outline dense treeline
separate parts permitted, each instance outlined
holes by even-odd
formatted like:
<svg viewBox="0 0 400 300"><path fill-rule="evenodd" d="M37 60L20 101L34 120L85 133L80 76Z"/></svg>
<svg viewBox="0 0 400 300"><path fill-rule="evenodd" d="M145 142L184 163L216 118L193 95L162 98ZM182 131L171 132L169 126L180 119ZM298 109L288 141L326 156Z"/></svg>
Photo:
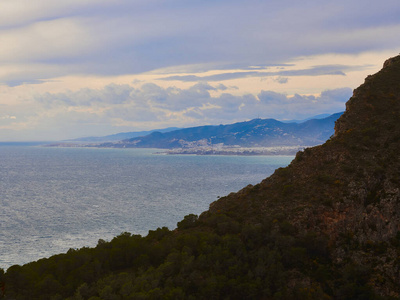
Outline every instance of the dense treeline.
<svg viewBox="0 0 400 300"><path fill-rule="evenodd" d="M343 299L372 299L376 298L368 286L369 270L367 266L362 266L350 261L341 268L334 267L330 258L328 241L327 237L313 233L301 234L291 224L280 217L255 224L241 224L223 213L211 217L198 219L196 215L188 215L178 225L178 229L172 232L165 227L152 231L145 237L124 233L107 242L100 239L96 248L71 249L65 254L57 255L21 266L11 266L2 277L5 283L5 299L190 299L330 299L331 297Z"/></svg>

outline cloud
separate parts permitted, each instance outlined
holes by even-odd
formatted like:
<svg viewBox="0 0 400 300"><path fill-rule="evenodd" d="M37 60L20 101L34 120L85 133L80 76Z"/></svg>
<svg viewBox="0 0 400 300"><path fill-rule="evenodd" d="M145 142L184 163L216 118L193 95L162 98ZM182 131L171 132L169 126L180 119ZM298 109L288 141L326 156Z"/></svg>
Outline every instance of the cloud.
<svg viewBox="0 0 400 300"><path fill-rule="evenodd" d="M7 126L9 124L13 122L17 119L16 116L6 115L0 115L0 129L3 126Z"/></svg>
<svg viewBox="0 0 400 300"><path fill-rule="evenodd" d="M12 87L14 87L26 84L41 84L45 81L33 79L24 79L20 78L22 79L13 80L11 79L6 82L7 86Z"/></svg>
<svg viewBox="0 0 400 300"><path fill-rule="evenodd" d="M287 102L289 98L284 94L278 93L271 91L261 91L258 95L258 99L259 99L261 103L266 104L273 104L271 103L278 104L287 103Z"/></svg>
<svg viewBox="0 0 400 300"><path fill-rule="evenodd" d="M205 76L189 75L178 75L158 78L158 80L169 81L195 82L202 81L210 81L212 82L229 80L252 77L266 77L279 76L279 83L286 83L288 79L281 76L287 77L296 76L313 76L334 75L345 76L345 72L352 71L361 70L370 68L370 65L358 66L332 65L322 65L318 66L314 66L307 69L291 70L284 70L271 72L259 71L251 71L229 72L212 75Z"/></svg>
<svg viewBox="0 0 400 300"><path fill-rule="evenodd" d="M224 85L225 84L220 84L215 88L218 90L224 91L228 89L229 88Z"/></svg>
<svg viewBox="0 0 400 300"><path fill-rule="evenodd" d="M131 93L134 89L129 85L123 85L109 84L101 90L91 89L87 88L81 89L75 92L70 91L63 93L51 94L53 93L45 93L41 95L37 95L33 98L39 103L50 109L56 107L62 107L66 106L73 107L91 107L112 105L117 104L121 104L131 100ZM144 86L144 90L146 90L146 86Z"/></svg>
<svg viewBox="0 0 400 300"><path fill-rule="evenodd" d="M281 84L283 84L287 83L289 79L286 77L282 77L280 76L276 78L275 77L274 81L279 83Z"/></svg>
<svg viewBox="0 0 400 300"><path fill-rule="evenodd" d="M260 72L299 56L316 55L323 53L341 53L356 54L361 52L399 49L400 43L395 37L400 28L399 18L400 8L395 0L367 1L362 3L363 9L359 9L361 3L342 0L332 2L326 1L313 5L288 0L279 2L273 1L163 1L159 0L137 1L102 0L66 1L39 0L34 2L26 0L3 0L0 15L0 62L26 65L43 64L27 79L22 71L12 80L19 82L48 79L55 75L50 69L58 68L58 76L69 74L87 74L110 75L135 74L163 68L171 71L182 66L191 66L192 71L240 69L246 72L231 74L223 73L214 77L184 77L176 79L191 82L224 80L249 76L271 76ZM0 77L0 82L8 82L9 74ZM294 76L283 73L275 76ZM328 71L320 70L324 75Z"/></svg>
<svg viewBox="0 0 400 300"><path fill-rule="evenodd" d="M130 85L120 85L114 84L108 85L101 89L82 89L74 92L56 93L46 93L34 96L34 100L29 108L30 114L20 120L19 115L2 121L32 123L31 127L36 130L53 134L55 139L61 139L72 138L85 135L98 135L99 128L103 128L104 134L129 130L135 127L139 129L149 129L173 126L188 127L209 124L226 124L255 118L300 119L323 113L333 113L344 110L344 105L351 95L352 90L348 88L329 90L323 91L320 96L295 95L290 97L284 94L266 90L261 91L258 95L234 95L226 92L224 85L214 85L204 82L200 82L186 88L169 87L165 88L149 83L136 88ZM219 92L211 95L210 91Z"/></svg>
<svg viewBox="0 0 400 300"><path fill-rule="evenodd" d="M7 30L0 31L0 42L2 46L0 49L0 62L6 63L15 62L19 63L24 62L44 62L53 63L58 60L62 61L66 57L72 58L84 55L91 50L90 45L92 42L92 38L85 28L78 20L67 18L60 18L55 20L47 20L33 23L23 27L19 27Z"/></svg>
<svg viewBox="0 0 400 300"><path fill-rule="evenodd" d="M16 119L16 117L14 116L7 115L3 116L0 116L0 119Z"/></svg>
<svg viewBox="0 0 400 300"><path fill-rule="evenodd" d="M156 70L157 74L161 74L164 75L168 74L189 73L202 73L215 70L221 71L226 70L244 70L249 71L260 70L264 70L268 69L272 67L282 67L280 68L295 66L291 63L275 63L265 64L249 65L249 63L201 63L203 64L184 65L180 65Z"/></svg>

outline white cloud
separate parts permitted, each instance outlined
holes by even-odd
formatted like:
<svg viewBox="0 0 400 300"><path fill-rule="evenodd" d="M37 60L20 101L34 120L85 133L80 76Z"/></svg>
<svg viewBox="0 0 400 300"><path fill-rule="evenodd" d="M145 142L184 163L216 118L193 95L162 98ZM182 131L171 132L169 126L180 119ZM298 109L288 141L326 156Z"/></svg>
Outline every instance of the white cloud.
<svg viewBox="0 0 400 300"><path fill-rule="evenodd" d="M0 116L0 120L15 119L17 118L15 116L5 115L4 116Z"/></svg>
<svg viewBox="0 0 400 300"><path fill-rule="evenodd" d="M65 16L75 12L76 13L80 11L85 11L85 8L95 5L98 7L112 2L116 5L118 1L100 0L61 0L57 1L49 0L37 0L33 1L29 0L1 0L0 19L0 27L22 26L25 24L45 19L52 19Z"/></svg>
<svg viewBox="0 0 400 300"><path fill-rule="evenodd" d="M0 49L0 62L4 63L17 62L25 62L50 61L67 57L71 58L80 55L84 55L88 48L91 38L82 25L77 20L62 18L62 19L42 21L31 24L25 27L13 29L5 31L0 31L0 43L2 46Z"/></svg>
<svg viewBox="0 0 400 300"><path fill-rule="evenodd" d="M74 92L70 91L63 93L46 93L35 96L32 102L28 103L26 110L18 115L5 114L1 119L1 128L6 129L8 124L17 129L30 133L34 131L41 132L39 136L47 136L53 139L64 139L92 135L101 135L135 129L150 129L174 126L184 127L211 124L226 124L255 118L300 119L323 113L333 113L344 110L344 104L351 95L351 89L347 88L323 91L320 96L295 95L291 97L284 94L268 91L262 91L256 96L250 94L239 96L224 92L219 94L212 95L208 92L223 88L219 85L213 85L203 82L184 89L176 88L163 88L155 84L144 84L138 88L128 85L110 84L101 89L81 89Z"/></svg>

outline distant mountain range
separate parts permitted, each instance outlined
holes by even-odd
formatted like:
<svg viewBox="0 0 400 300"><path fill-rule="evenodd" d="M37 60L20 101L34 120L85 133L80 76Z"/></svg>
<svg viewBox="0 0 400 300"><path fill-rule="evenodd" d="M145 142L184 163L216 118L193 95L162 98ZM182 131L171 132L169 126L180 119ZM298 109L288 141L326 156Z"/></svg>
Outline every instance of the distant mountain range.
<svg viewBox="0 0 400 300"><path fill-rule="evenodd" d="M97 145L101 147L130 148L159 148L163 149L186 148L217 146L260 147L293 146L311 146L321 144L327 140L334 132L334 126L335 122L343 113L337 113L321 119L314 119L299 123L287 123L271 119L259 119L227 125L211 126L202 126L175 130L166 132L156 131L144 136L135 137L116 142L101 143Z"/></svg>
<svg viewBox="0 0 400 300"><path fill-rule="evenodd" d="M66 142L70 142L77 143L75 142L84 143L98 143L119 141L132 138L143 136L150 134L154 132L167 132L180 129L181 128L173 127L168 127L170 128L161 129L157 129L149 131L130 132L126 132L109 135L105 136L87 137L78 138L65 141Z"/></svg>
<svg viewBox="0 0 400 300"><path fill-rule="evenodd" d="M156 129L147 131L127 132L118 133L110 135L102 136L92 136L66 140L62 142L83 143L97 143L114 142L146 136L152 133L157 132L165 133L167 132L174 131L182 129L177 127L169 127L162 129ZM329 114L321 114L306 119L298 120L283 120L279 122L286 123L302 123L314 119L322 119L332 116ZM43 142L40 143L43 144Z"/></svg>

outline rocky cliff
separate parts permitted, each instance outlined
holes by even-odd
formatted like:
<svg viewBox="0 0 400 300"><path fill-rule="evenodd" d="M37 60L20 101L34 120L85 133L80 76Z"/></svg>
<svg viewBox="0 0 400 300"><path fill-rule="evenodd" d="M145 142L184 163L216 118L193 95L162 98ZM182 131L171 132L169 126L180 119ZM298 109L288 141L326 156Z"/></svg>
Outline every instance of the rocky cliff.
<svg viewBox="0 0 400 300"><path fill-rule="evenodd" d="M368 267L372 275L368 282L379 295L400 297L400 163L399 157L400 141L400 55L386 61L382 70L376 74L366 78L365 83L355 90L347 104L345 113L336 122L334 136L324 144L298 153L295 159L287 168L279 169L271 176L258 185L246 188L239 192L221 199L210 206L210 211L202 217L219 212L234 212L238 218L247 222L259 222L264 218L283 218L292 224L302 233L309 231L328 238L328 250L335 266L339 270L350 262Z"/></svg>

